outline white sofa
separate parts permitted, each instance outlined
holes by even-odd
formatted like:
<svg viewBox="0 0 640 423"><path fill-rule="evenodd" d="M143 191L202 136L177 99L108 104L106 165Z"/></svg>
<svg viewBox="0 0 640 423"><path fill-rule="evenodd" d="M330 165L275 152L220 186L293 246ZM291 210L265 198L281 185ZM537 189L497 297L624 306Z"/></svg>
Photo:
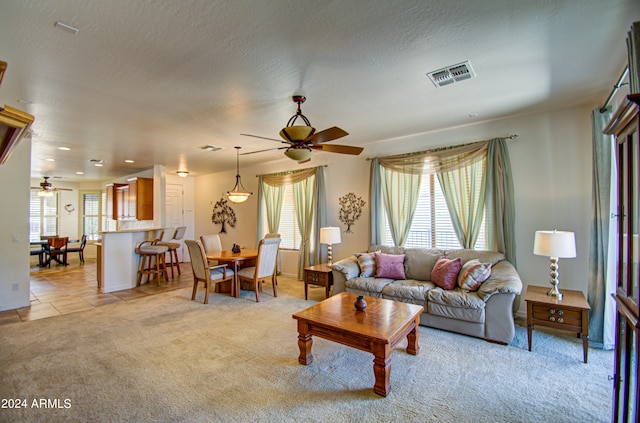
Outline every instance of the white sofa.
<svg viewBox="0 0 640 423"><path fill-rule="evenodd" d="M405 254L404 265L406 280L399 280L371 277L360 277L360 268L356 257L352 256L334 263L332 267L334 288L333 294L345 291L363 295L422 305L425 311L421 316L421 325L442 329L476 337L502 344L508 344L513 339L515 332L513 315L514 299L522 291L522 282L514 266L506 260L503 254L496 252L463 249L455 250L377 246L369 246L368 252L379 251L386 254ZM433 268L436 262L441 256L453 259L460 257L463 264L472 259L477 259L484 263L491 262L491 276L483 282L475 292L469 292L457 287L452 290L444 290L430 281Z"/></svg>

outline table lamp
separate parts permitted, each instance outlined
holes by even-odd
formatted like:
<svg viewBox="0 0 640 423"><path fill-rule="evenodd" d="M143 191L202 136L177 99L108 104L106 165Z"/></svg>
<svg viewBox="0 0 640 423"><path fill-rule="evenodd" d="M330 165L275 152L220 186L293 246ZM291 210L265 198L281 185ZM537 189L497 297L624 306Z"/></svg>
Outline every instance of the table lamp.
<svg viewBox="0 0 640 423"><path fill-rule="evenodd" d="M320 243L327 244L328 260L328 265L331 266L332 264L332 244L337 244L341 242L340 227L324 227L320 229Z"/></svg>
<svg viewBox="0 0 640 423"><path fill-rule="evenodd" d="M571 258L576 257L575 232L559 231L556 230L552 231L535 231L534 249L533 252L537 255L550 257L550 275L551 277L550 282L552 287L547 293L547 295L557 297L558 300L561 300L563 296L558 288L559 282L558 262L560 258Z"/></svg>

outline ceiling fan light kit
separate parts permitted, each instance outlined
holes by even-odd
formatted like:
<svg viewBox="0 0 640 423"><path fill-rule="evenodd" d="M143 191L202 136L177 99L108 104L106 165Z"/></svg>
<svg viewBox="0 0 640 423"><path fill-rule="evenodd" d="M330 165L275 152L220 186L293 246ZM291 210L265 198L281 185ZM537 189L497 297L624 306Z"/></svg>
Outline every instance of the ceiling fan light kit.
<svg viewBox="0 0 640 423"><path fill-rule="evenodd" d="M312 154L312 151L306 148L291 148L293 149L288 149L284 154L291 159L292 159L299 162L309 160Z"/></svg>
<svg viewBox="0 0 640 423"><path fill-rule="evenodd" d="M34 190L38 189L37 196L42 197L50 197L54 195L58 191L73 191L69 188L54 188L50 182L48 181L49 177L44 175L44 181L40 183L40 187L30 187Z"/></svg>
<svg viewBox="0 0 640 423"><path fill-rule="evenodd" d="M226 193L228 200L235 203L241 203L246 201L252 194L252 192L248 192L243 186L241 182L241 177L239 171L239 151L241 147L236 146L237 158L237 167L236 182L234 188Z"/></svg>
<svg viewBox="0 0 640 423"><path fill-rule="evenodd" d="M308 126L289 126L284 128L280 131L280 135L282 138L291 142L299 142L303 141L310 136L315 132L315 128Z"/></svg>
<svg viewBox="0 0 640 423"><path fill-rule="evenodd" d="M300 105L306 101L306 97L299 95L294 95L292 98L293 102L297 103L297 110L295 115L291 117L284 128L280 131L280 135L284 141L271 138L247 134L241 134L241 135L264 139L290 145L287 147L282 147L256 151L243 154L250 154L273 150L285 150L284 154L288 157L301 163L306 162L310 160L314 150L343 154L358 155L364 150L360 147L340 145L327 145L321 143L323 143L347 136L347 132L335 126L316 133L310 122L302 113ZM305 125L294 125L298 118L304 121Z"/></svg>

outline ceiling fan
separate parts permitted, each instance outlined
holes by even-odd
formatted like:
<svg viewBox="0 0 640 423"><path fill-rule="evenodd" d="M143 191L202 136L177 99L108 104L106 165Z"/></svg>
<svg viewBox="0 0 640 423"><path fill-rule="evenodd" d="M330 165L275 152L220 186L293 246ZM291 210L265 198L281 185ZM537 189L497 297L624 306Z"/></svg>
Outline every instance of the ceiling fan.
<svg viewBox="0 0 640 423"><path fill-rule="evenodd" d="M60 191L73 191L69 188L54 188L48 180L50 177L44 175L44 181L39 184L39 187L31 187L32 190L38 190L38 196L53 196L55 192Z"/></svg>
<svg viewBox="0 0 640 423"><path fill-rule="evenodd" d="M296 114L290 118L285 128L280 131L280 135L285 141L271 138L247 134L240 134L246 136L274 141L288 145L285 147L279 147L245 153L243 155L275 150L285 150L284 154L288 157L301 163L308 162L311 158L313 151L322 151L336 153L356 155L360 154L364 148L352 146L329 144L322 144L348 135L348 133L342 129L335 126L316 133L314 128L312 127L309 120L302 114L301 108L301 104L306 101L306 97L299 95L294 95L291 100L298 105ZM293 125L299 117L306 125Z"/></svg>

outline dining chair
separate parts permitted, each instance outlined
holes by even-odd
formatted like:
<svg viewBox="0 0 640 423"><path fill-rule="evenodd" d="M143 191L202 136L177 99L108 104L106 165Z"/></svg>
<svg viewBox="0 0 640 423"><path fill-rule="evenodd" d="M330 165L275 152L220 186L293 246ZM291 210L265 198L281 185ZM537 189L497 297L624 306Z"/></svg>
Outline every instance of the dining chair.
<svg viewBox="0 0 640 423"><path fill-rule="evenodd" d="M281 266L280 256L278 250L278 255L276 261L276 266L274 276L276 285L278 284L277 275L279 273ZM278 233L268 233L263 237L268 238L281 238L281 235Z"/></svg>
<svg viewBox="0 0 640 423"><path fill-rule="evenodd" d="M68 237L47 237L48 244L48 248L46 248L45 254L48 256L45 265L50 266L52 260L62 265L68 265L67 260L67 251L66 247L68 243ZM59 257L62 256L62 259Z"/></svg>
<svg viewBox="0 0 640 423"><path fill-rule="evenodd" d="M164 242L161 241L156 244L159 245L167 246L170 260L169 266L171 267L172 279L174 278L174 266L177 267L178 275L181 275L181 270L179 264L179 260L177 252L181 245L180 241L183 238L186 231L186 226L181 226L176 228L170 241Z"/></svg>
<svg viewBox="0 0 640 423"><path fill-rule="evenodd" d="M256 266L248 267L238 270L237 277L239 281L248 281L253 283L256 299L259 303L259 283L267 278L271 278L273 287L274 297L277 297L276 283L275 279L276 263L281 238L277 237L261 239L258 248L258 253L256 261Z"/></svg>
<svg viewBox="0 0 640 423"><path fill-rule="evenodd" d="M216 253L222 251L220 236L216 233L217 234L207 234L200 236L200 240L204 248L206 254L212 253ZM212 265L218 264L217 261L213 261L208 262Z"/></svg>
<svg viewBox="0 0 640 423"><path fill-rule="evenodd" d="M38 266L41 267L43 266L43 261L46 251L45 244L43 244L41 240L40 242L31 244L30 249L30 256L38 256Z"/></svg>
<svg viewBox="0 0 640 423"><path fill-rule="evenodd" d="M232 270L227 268L226 264L211 266L206 259L206 253L203 245L200 241L194 240L185 240L190 257L193 274L194 283L191 300L195 300L196 295L199 282L204 282L205 290L204 304L208 304L209 296L211 285L227 281L233 282L234 274Z"/></svg>
<svg viewBox="0 0 640 423"><path fill-rule="evenodd" d="M74 253L76 252L79 253L79 258L81 263L84 263L84 250L86 245L87 239L87 235L83 235L78 246L71 246L67 245L66 253Z"/></svg>

